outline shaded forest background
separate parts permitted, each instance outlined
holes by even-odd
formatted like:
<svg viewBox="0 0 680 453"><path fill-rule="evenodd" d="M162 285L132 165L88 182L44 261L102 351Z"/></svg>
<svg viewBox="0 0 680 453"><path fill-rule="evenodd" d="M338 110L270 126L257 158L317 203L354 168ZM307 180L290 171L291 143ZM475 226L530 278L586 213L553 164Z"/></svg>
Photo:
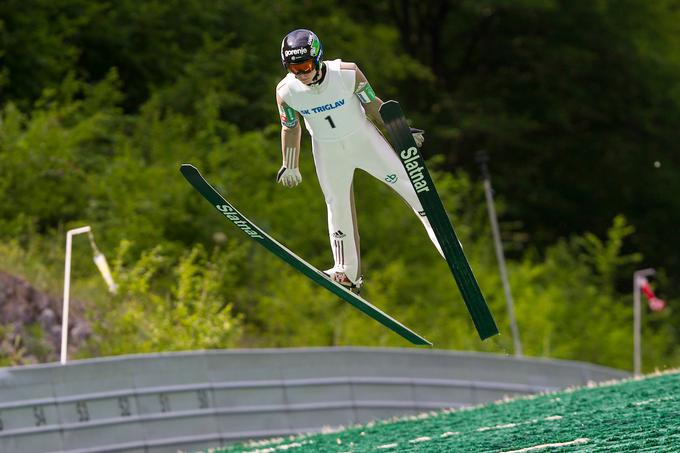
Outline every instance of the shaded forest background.
<svg viewBox="0 0 680 453"><path fill-rule="evenodd" d="M655 291L670 302L666 311L644 314L644 364L647 369L680 365L678 291L680 287L680 196L680 1L600 0L299 1L165 0L161 1L5 0L0 8L0 270L22 277L49 294L61 294L65 230L91 224L98 244L111 263L120 291L110 296L93 265L85 237L74 240L73 297L80 300L93 332L73 353L75 357L199 348L352 345L406 346L405 342L295 273L223 221L181 178L179 163L192 162L249 218L320 269L330 265L325 206L314 172L308 137L303 140L302 185L292 190L274 184L280 162L278 118L273 89L285 73L279 61L280 40L290 29L304 27L316 31L328 57L357 62L381 98L399 100L414 125L427 130L425 150L443 199L504 335L480 343L448 270L430 244L417 219L387 187L359 172L355 186L367 286L364 297L434 342L436 347L512 353L512 342L474 153L487 150L524 352L529 355L583 360L628 369L632 366L632 273L636 268L656 267ZM31 321L1 325L0 364L55 360L54 350L43 345L51 334Z"/></svg>

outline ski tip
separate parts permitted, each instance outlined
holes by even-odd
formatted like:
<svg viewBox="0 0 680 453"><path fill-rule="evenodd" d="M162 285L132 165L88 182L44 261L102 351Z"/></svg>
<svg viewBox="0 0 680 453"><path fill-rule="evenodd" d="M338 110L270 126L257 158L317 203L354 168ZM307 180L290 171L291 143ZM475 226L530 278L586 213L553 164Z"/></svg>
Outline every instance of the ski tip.
<svg viewBox="0 0 680 453"><path fill-rule="evenodd" d="M397 101L393 100L390 100L383 102L378 111L383 110L383 108L388 109L394 106L398 107L399 105L399 103Z"/></svg>
<svg viewBox="0 0 680 453"><path fill-rule="evenodd" d="M193 165L191 164L185 163L180 165L180 171L185 177L189 177L191 175L200 175L200 173L197 168Z"/></svg>

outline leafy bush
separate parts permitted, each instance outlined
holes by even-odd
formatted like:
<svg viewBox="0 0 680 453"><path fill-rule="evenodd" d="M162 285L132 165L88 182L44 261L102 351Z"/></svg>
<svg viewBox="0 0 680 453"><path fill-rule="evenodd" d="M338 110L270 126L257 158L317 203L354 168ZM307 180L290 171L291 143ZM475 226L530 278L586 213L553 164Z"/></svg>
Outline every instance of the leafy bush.
<svg viewBox="0 0 680 453"><path fill-rule="evenodd" d="M232 313L233 300L240 292L235 286L234 270L240 258L239 249L232 249L222 252L217 249L209 256L201 245L194 246L176 261L164 254L161 246L144 252L138 260L130 260L128 253L131 244L123 240L114 263L114 277L118 286L117 295L98 305L91 317L94 321L94 335L90 348L99 355L196 349L227 348L237 345L242 329L242 319Z"/></svg>

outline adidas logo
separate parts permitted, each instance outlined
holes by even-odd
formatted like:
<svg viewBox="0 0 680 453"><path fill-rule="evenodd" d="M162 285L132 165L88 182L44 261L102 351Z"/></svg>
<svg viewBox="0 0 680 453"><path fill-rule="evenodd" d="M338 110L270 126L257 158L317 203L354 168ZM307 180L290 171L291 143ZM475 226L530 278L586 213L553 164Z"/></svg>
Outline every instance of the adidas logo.
<svg viewBox="0 0 680 453"><path fill-rule="evenodd" d="M346 236L341 230L335 231L337 232L332 233L332 237L338 239L344 238Z"/></svg>

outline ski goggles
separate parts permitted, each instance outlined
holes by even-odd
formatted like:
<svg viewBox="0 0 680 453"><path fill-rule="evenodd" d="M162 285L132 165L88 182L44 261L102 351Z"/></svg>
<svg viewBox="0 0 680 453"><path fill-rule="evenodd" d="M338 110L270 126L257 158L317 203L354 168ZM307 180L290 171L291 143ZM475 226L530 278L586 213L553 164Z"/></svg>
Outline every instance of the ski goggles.
<svg viewBox="0 0 680 453"><path fill-rule="evenodd" d="M292 63L287 66L287 68L291 73L296 74L305 74L310 72L315 69L315 64L314 60L310 59L299 63Z"/></svg>

